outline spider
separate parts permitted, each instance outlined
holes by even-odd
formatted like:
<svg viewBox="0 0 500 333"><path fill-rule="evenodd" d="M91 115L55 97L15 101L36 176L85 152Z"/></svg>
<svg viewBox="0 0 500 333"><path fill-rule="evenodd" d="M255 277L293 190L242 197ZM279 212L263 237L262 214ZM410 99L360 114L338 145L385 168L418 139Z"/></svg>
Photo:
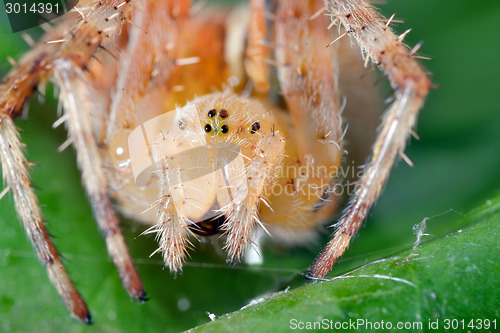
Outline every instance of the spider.
<svg viewBox="0 0 500 333"><path fill-rule="evenodd" d="M55 125L66 124L69 134L67 145L74 145L84 185L111 257L127 291L134 299L145 300L145 291L120 231L117 212L150 225L146 233L155 233L166 265L174 273L180 272L193 238L223 233L229 261L238 261L253 248L261 231L284 243L299 243L313 240L317 228L329 219L339 200L335 193L336 173L342 160L344 127L341 115L344 103L356 98L350 88L341 86L342 78L363 69L363 63L354 61L343 67L347 60L364 58L364 68L371 62L385 73L394 91L393 102L385 113L369 159L330 241L311 266L306 276L315 280L327 274L361 226L383 186L398 155L406 159L403 149L432 83L416 60L420 43L411 50L403 42L406 33L396 36L389 27L393 17L386 19L364 0L301 0L279 1L251 0L248 8L199 8L188 1L148 0L103 0L93 2L83 1L54 27L16 65L0 85L0 152L5 190L12 192L17 212L52 282L73 317L90 324L90 314L86 304L69 277L49 236L30 179L14 119L21 115L30 95L50 80L58 87L63 113ZM359 48L349 46L349 35ZM373 93L373 88L366 87L366 94Z"/></svg>

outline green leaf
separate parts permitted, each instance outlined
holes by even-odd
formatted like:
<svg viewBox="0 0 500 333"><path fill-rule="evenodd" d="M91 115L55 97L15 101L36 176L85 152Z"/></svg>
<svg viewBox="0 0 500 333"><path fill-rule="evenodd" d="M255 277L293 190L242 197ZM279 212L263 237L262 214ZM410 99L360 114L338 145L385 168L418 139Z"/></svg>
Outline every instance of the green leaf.
<svg viewBox="0 0 500 333"><path fill-rule="evenodd" d="M308 284L294 290L281 292L238 311L223 316L219 319L192 330L190 332L210 332L257 331L282 332L290 328L341 329L368 331L377 331L377 326L390 330L396 330L399 322L408 331L430 331L431 325L438 325L439 331L458 331L449 325L459 325L457 330L467 330L470 323L478 324L477 319L496 320L500 326L499 290L500 280L500 245L498 241L500 226L500 192L499 195L464 218L465 228L419 245L413 250L401 252L396 256L375 261L343 274L321 282ZM458 320L458 324L447 322L447 320ZM428 239L432 237L424 234L423 238Z"/></svg>

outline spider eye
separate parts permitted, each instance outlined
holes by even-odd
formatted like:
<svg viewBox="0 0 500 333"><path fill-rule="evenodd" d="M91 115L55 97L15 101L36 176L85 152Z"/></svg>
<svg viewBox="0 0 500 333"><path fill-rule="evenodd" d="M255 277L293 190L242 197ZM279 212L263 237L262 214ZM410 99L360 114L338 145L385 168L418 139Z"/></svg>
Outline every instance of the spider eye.
<svg viewBox="0 0 500 333"><path fill-rule="evenodd" d="M216 110L214 109L210 110L208 113L208 117L212 118L213 117L216 115Z"/></svg>
<svg viewBox="0 0 500 333"><path fill-rule="evenodd" d="M223 118L229 117L228 116L228 111L224 109L221 109L220 113L220 117Z"/></svg>
<svg viewBox="0 0 500 333"><path fill-rule="evenodd" d="M186 127L186 123L182 120L180 120L179 123L179 129L184 130Z"/></svg>
<svg viewBox="0 0 500 333"><path fill-rule="evenodd" d="M212 129L211 125L210 124L206 124L204 128L204 129L206 133L210 133Z"/></svg>
<svg viewBox="0 0 500 333"><path fill-rule="evenodd" d="M222 125L221 128L221 132L224 134L228 133L229 129L227 125Z"/></svg>
<svg viewBox="0 0 500 333"><path fill-rule="evenodd" d="M258 122L256 122L252 124L251 127L250 133L253 134L257 132L260 128L260 123Z"/></svg>

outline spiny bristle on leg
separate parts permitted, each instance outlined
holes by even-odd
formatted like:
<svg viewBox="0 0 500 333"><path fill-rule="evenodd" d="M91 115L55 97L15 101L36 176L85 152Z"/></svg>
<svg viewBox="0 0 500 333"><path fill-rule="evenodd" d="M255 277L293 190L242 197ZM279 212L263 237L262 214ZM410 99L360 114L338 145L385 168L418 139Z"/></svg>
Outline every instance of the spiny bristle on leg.
<svg viewBox="0 0 500 333"><path fill-rule="evenodd" d="M21 143L13 121L10 116L4 113L0 113L0 160L2 167L2 174L7 186L0 196L3 196L9 188L12 192L18 214L41 262L45 265L50 279L72 316L84 322L90 322L90 316L88 308L69 277L57 251L49 236L41 212L38 200L34 193L26 166L28 163L21 149Z"/></svg>
<svg viewBox="0 0 500 333"><path fill-rule="evenodd" d="M160 247L151 255L157 252L161 252L165 263L169 268L172 273L176 274L182 272L182 267L187 254L187 247L192 245L187 238L193 233L188 228L190 221L184 216L179 215L172 198L172 194L170 190L168 172L168 164L164 159L158 166L160 173L159 215L158 222L151 231L157 233L156 237Z"/></svg>
<svg viewBox="0 0 500 333"><path fill-rule="evenodd" d="M226 230L226 248L228 252L228 261L237 261L241 259L244 254L246 248L251 243L252 233L256 223L263 226L258 217L258 208L266 187L277 175L282 166L282 162L284 154L285 142L282 136L277 131L263 135L255 147L252 154L253 158L249 164L245 168L248 192L245 197L241 202L230 205L226 208L227 212L225 213L227 220L223 225L222 229Z"/></svg>

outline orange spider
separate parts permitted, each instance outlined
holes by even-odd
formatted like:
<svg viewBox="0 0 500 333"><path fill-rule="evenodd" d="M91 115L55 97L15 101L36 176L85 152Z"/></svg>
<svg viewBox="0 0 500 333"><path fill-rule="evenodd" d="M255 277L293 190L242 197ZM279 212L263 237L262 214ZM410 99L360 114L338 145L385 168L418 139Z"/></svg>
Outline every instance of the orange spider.
<svg viewBox="0 0 500 333"><path fill-rule="evenodd" d="M394 91L394 101L385 114L369 159L342 218L335 224L335 234L306 274L311 278L320 278L327 274L361 226L387 179L398 154L404 156L403 150L431 84L415 57L418 46L410 51L403 43L404 34L396 37L389 26L392 19L386 20L364 0L251 0L248 7L194 9L188 0L105 0L91 2L81 1L78 8L67 15L31 50L7 76L0 87L0 153L6 189L12 192L17 211L41 261L45 264L51 280L72 315L85 322L90 322L89 310L70 279L48 235L37 199L33 192L21 143L13 121L21 112L31 94L50 80L57 86L64 113L56 125L65 123L69 133L68 143L74 146L84 185L108 249L126 289L133 298L145 300L145 292L121 234L116 210L152 226L146 232L156 233L165 263L173 273L181 271L190 238L223 233L229 261L237 261L257 243L262 231L285 243L304 243L314 238L317 227L327 221L338 202L336 174L342 160L344 127L342 121L343 100L373 111L370 100L359 102L354 90L359 87L343 87L346 78L356 79L363 66L359 49L349 47L347 35L357 41L366 65L371 61L385 73ZM363 87L367 94L373 94L373 87ZM111 197L119 203L113 208Z"/></svg>

